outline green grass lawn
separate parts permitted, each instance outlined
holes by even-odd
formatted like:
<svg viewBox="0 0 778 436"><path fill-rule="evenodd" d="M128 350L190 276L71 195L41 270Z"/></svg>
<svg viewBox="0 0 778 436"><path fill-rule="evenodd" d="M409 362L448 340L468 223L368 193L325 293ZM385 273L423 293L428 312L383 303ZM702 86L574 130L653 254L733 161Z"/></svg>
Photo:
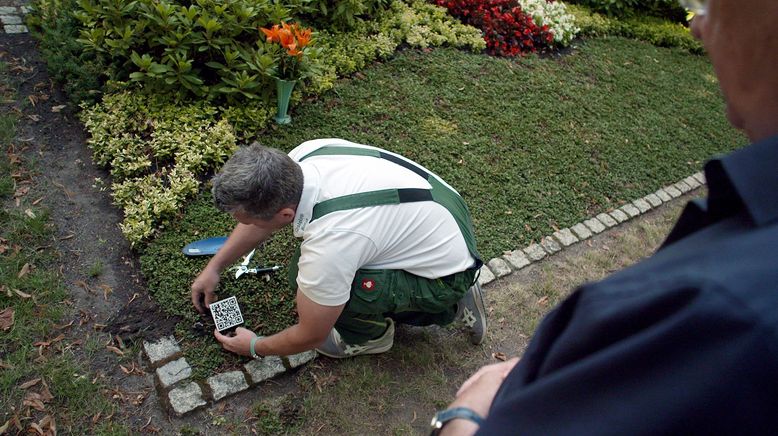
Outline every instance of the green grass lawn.
<svg viewBox="0 0 778 436"><path fill-rule="evenodd" d="M15 141L18 114L10 106L17 97L15 90L16 83L10 79L7 62L0 62L0 139L2 150L0 157L0 405L0 434L20 434L33 431L31 425L35 424L47 431L52 427L68 434L117 434L123 430L110 422L93 423L91 418L100 412L104 417L114 413L114 407L101 392L104 387L75 356L79 345L63 334L68 331L63 327L73 310L67 291L59 274L57 253L53 248L54 228L47 210L39 206L33 200L42 196L40 172L24 158L29 151Z"/></svg>
<svg viewBox="0 0 778 436"><path fill-rule="evenodd" d="M472 211L481 255L487 260L601 212L610 210L700 170L705 159L745 144L745 138L728 125L714 73L707 59L681 50L660 48L641 42L617 38L586 40L565 55L541 58L500 59L447 48L423 52L409 49L338 84L334 91L316 100L293 108L293 125L269 129L258 138L263 144L289 150L307 139L337 137L380 147L408 156L437 173L460 191ZM184 348L192 351L189 357L205 374L224 360L212 337L196 337L187 332L194 314L189 301L189 285L206 260L185 259L179 250L187 241L227 233L233 224L228 216L215 212L207 195L195 202L177 224L145 249L142 264L152 292L167 311L188 318L177 333L196 343ZM235 280L224 276L220 296L238 295L249 325L262 334L272 333L293 322L293 293L285 287L282 273L267 283L251 277ZM254 261L284 265L295 243L288 233L276 238Z"/></svg>

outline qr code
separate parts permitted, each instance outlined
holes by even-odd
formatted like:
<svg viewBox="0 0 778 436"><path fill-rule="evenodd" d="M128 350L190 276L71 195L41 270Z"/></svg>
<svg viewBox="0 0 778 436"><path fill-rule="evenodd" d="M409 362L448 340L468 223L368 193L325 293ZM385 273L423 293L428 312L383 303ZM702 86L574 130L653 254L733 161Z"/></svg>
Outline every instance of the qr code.
<svg viewBox="0 0 778 436"><path fill-rule="evenodd" d="M220 332L245 323L236 298L237 297L233 296L213 303L209 306L217 330Z"/></svg>

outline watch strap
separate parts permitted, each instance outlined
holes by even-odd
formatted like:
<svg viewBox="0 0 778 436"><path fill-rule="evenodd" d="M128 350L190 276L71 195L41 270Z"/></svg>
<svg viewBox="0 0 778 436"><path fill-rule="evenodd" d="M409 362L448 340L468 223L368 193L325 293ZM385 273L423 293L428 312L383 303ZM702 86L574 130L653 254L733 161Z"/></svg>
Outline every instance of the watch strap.
<svg viewBox="0 0 778 436"><path fill-rule="evenodd" d="M438 435L446 423L454 419L464 419L469 420L480 426L484 423L484 418L470 408L464 407L455 407L441 411L439 411L433 418L431 424L431 431L430 435L433 436Z"/></svg>

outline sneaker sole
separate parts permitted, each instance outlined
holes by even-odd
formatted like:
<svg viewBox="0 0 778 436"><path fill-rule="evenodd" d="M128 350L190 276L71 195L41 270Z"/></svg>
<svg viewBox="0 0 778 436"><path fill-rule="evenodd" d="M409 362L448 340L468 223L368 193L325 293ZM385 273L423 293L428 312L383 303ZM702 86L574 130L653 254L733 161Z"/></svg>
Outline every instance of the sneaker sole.
<svg viewBox="0 0 778 436"><path fill-rule="evenodd" d="M319 353L325 356L336 359L356 357L362 355L376 354L380 354L388 351L392 348L393 344L389 344L388 346L384 346L379 348L372 349L350 355L334 355L319 349L314 349Z"/></svg>
<svg viewBox="0 0 778 436"><path fill-rule="evenodd" d="M479 285L474 293L474 300L477 311L482 314L481 319L482 334L479 339L474 333L470 335L471 339L471 343L475 345L480 345L484 340L486 336L487 330L487 317L486 313L485 304L483 300L483 294Z"/></svg>

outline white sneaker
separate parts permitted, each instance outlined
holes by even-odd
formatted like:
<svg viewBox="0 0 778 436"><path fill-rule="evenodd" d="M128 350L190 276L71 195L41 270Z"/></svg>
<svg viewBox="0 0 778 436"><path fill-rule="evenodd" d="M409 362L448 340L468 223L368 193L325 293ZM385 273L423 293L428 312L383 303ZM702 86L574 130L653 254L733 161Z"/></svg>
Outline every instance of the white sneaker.
<svg viewBox="0 0 778 436"><path fill-rule="evenodd" d="M466 325L469 330L471 343L475 345L480 345L483 341L486 335L487 327L487 316L481 288L480 284L476 282L473 286L472 285L458 303L458 311L455 319L461 320Z"/></svg>
<svg viewBox="0 0 778 436"><path fill-rule="evenodd" d="M318 352L326 356L334 358L345 358L365 354L378 354L388 351L393 345L393 340L395 329L393 320L386 318L388 325L387 329L381 337L367 341L366 343L359 345L348 344L342 340L340 335L334 327L326 339L316 350Z"/></svg>

